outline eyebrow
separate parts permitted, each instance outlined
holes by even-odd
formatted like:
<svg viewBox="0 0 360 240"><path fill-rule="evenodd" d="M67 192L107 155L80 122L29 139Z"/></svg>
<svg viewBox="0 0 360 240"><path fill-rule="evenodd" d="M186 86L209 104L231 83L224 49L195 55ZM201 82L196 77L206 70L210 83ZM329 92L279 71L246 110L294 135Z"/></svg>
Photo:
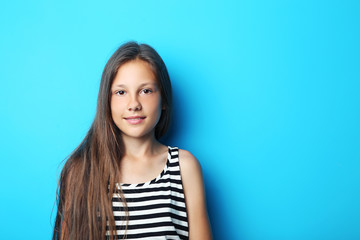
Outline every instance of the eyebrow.
<svg viewBox="0 0 360 240"><path fill-rule="evenodd" d="M139 88L143 87L147 85L151 85L156 87L159 86L155 83L149 83L151 82L147 83L143 83L139 85ZM119 84L117 85L113 86L115 87L126 87L126 85L124 84Z"/></svg>

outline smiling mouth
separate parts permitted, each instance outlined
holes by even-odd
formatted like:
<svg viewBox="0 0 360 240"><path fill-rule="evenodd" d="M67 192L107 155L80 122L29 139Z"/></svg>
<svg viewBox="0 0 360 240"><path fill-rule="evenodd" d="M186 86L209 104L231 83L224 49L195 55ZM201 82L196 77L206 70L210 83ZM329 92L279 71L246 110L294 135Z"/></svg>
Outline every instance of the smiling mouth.
<svg viewBox="0 0 360 240"><path fill-rule="evenodd" d="M127 122L133 125L139 124L143 122L146 117L136 116L132 117L130 117L124 118Z"/></svg>
<svg viewBox="0 0 360 240"><path fill-rule="evenodd" d="M135 117L130 117L124 118L127 120L140 119L145 119L145 117L137 116L133 116Z"/></svg>

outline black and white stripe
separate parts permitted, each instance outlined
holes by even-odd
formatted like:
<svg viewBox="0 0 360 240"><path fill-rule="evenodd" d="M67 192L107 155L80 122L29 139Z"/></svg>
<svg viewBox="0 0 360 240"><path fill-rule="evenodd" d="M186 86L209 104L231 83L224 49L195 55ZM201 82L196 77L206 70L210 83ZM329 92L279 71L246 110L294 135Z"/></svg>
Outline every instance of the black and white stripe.
<svg viewBox="0 0 360 240"><path fill-rule="evenodd" d="M188 239L188 225L185 201L180 172L178 153L178 148L168 147L168 159L165 167L159 176L151 181L140 184L120 184L125 197L128 209L128 223L126 231L126 215L123 204L118 196L114 193L113 200L113 211L115 219L117 239L122 239L124 238L129 239Z"/></svg>

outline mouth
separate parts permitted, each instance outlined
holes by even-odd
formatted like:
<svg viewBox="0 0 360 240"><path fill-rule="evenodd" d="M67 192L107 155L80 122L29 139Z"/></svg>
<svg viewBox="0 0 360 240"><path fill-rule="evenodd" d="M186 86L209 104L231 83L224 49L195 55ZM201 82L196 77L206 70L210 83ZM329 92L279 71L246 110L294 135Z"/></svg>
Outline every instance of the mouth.
<svg viewBox="0 0 360 240"><path fill-rule="evenodd" d="M142 116L130 116L132 117L128 117L124 118L127 122L133 125L139 124L143 122L146 117Z"/></svg>

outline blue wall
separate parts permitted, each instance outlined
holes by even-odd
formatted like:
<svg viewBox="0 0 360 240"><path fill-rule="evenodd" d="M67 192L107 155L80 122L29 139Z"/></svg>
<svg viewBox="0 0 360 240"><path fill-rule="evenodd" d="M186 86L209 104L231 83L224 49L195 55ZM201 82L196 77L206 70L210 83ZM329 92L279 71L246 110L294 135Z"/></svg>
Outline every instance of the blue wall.
<svg viewBox="0 0 360 240"><path fill-rule="evenodd" d="M202 164L206 186L209 212L215 239L271 240L360 239L360 50L360 1L280 1L235 0L221 1L180 1L170 0L134 1L117 0L113 1L4 1L0 8L0 117L0 147L1 157L0 180L1 197L0 239L49 239L51 235L51 213L55 198L56 183L62 160L80 143L93 119L100 76L107 59L122 42L133 40L148 43L157 49L167 64L174 86L176 118L167 143L190 150Z"/></svg>

